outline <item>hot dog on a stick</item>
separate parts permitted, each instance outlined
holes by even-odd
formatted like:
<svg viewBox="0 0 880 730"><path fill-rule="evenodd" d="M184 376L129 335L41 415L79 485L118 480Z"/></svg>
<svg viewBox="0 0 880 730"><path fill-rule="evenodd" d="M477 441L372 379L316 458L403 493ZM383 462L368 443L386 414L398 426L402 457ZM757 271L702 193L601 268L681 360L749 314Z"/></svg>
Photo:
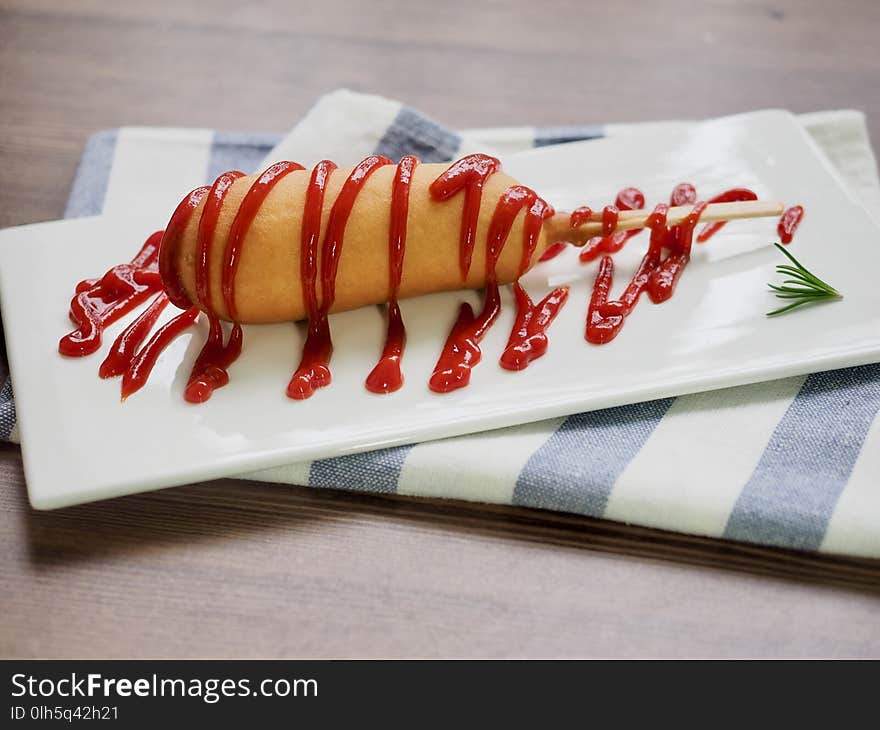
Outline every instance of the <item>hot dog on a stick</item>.
<svg viewBox="0 0 880 730"><path fill-rule="evenodd" d="M556 213L537 193L502 172L498 159L475 153L450 164L422 164L411 155L396 163L374 154L344 170L325 159L309 171L294 162L280 161L256 176L229 170L212 183L189 192L177 207L165 229L149 236L134 259L77 284L68 312L77 327L59 341L59 353L82 357L98 350L105 328L152 297L148 306L117 337L99 371L104 378L122 374L122 399L142 388L164 348L206 314L208 332L183 392L186 401L203 402L229 381L228 369L242 351L242 324L309 320L301 359L286 389L289 397L303 400L331 382L330 360L333 350L328 314L387 301L387 334L381 356L364 383L372 393L390 393L403 386L401 364L407 336L397 299L453 289L486 289L479 313L463 301L428 384L432 391L449 392L468 385L471 370L481 359L480 342L501 311L500 285L515 281L530 267L562 250L566 242L584 246L579 259L589 261L601 256L586 317L585 340L600 345L613 340L643 293L656 304L668 299L689 260L697 222L707 222L695 240L703 243L730 219L779 215L782 204L758 201L754 191L734 187L703 203L690 183L677 184L668 201L647 212L643 193L627 187L599 214L585 206L568 213ZM536 303L518 282L514 286L517 315L499 365L509 370L521 370L547 350L546 331L568 298L568 286L558 287ZM610 299L614 276L613 254L640 228L650 229L649 244L636 271L617 299ZM780 238L787 243L804 212L800 205L788 210L778 225ZM183 310L152 332L169 301ZM221 318L235 323L224 330Z"/></svg>
<svg viewBox="0 0 880 730"><path fill-rule="evenodd" d="M327 162L322 169L306 170L288 162L273 176L229 174L208 187L193 191L174 215L163 240L160 261L164 285L173 302L184 309L193 304L222 318L249 324L298 320L310 317L310 307L326 314L441 291L484 287L492 276L498 284L510 283L535 264L550 243L565 239L577 245L602 230L601 214L593 214L573 227L567 214L557 214L532 191L501 171L499 161L485 155L471 155L455 163L421 163L407 157L398 165L374 155L355 168L336 168ZM782 205L757 202L709 205L702 213L702 221L780 214ZM647 211L622 211L612 230L643 227ZM691 206L670 209L670 222L685 217Z"/></svg>

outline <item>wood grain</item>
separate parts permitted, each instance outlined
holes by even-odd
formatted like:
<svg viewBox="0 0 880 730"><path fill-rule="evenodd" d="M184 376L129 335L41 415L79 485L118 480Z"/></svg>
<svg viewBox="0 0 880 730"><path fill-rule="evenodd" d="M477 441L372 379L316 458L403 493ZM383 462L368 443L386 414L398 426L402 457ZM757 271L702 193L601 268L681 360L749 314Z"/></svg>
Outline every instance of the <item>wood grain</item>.
<svg viewBox="0 0 880 730"><path fill-rule="evenodd" d="M698 538L566 515L443 501L394 498L225 480L47 513L32 512L26 502L19 449L0 448L0 656L880 656L880 562L807 555ZM619 6L587 2L432 2L212 3L209 15L205 3L2 0L0 4L0 226L60 217L83 143L94 130L126 124L159 124L283 132L323 92L341 86L399 97L450 125L561 124L711 116L763 107L784 107L799 111L852 106L866 110L874 139L880 135L880 72L876 54L877 2L634 2L626 5L626 35Z"/></svg>

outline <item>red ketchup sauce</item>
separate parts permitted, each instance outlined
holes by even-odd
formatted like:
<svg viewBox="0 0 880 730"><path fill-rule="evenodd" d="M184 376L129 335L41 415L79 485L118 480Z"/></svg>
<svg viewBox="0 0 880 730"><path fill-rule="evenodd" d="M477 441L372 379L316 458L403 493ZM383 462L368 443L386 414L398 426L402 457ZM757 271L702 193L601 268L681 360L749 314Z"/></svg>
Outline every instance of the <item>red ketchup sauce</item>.
<svg viewBox="0 0 880 730"><path fill-rule="evenodd" d="M245 194L231 225L223 260L221 283L224 304L233 322L227 343L223 341L223 329L219 318L213 309L213 298L210 291L209 263L220 209L231 184L224 181L231 177L232 182L243 174L235 171L222 174L215 182L199 223L199 256L197 260L196 277L197 293L209 320L209 331L207 339L194 364L184 392L185 399L192 403L202 403L209 399L215 390L229 383L228 367L240 356L244 334L238 321L234 292L234 282L245 237L264 200L279 181L291 172L304 169L301 165L288 161L281 161L270 166L254 182ZM200 281L204 282L203 288L198 287ZM219 184L221 190L215 194Z"/></svg>
<svg viewBox="0 0 880 730"><path fill-rule="evenodd" d="M402 276L403 264L406 246L407 221L410 190L413 173L419 161L413 156L404 156L398 163L392 187L389 238L389 292L388 325L385 344L379 360L365 381L366 388L373 393L389 393L400 389L404 383L401 371L401 361L405 344L406 335L397 297Z"/></svg>
<svg viewBox="0 0 880 730"><path fill-rule="evenodd" d="M144 386L159 356L168 345L194 323L200 311L197 307L191 307L162 325L143 348L136 353L122 375L121 395L123 400Z"/></svg>
<svg viewBox="0 0 880 730"><path fill-rule="evenodd" d="M238 322L233 326L228 347L224 346L222 326L213 309L213 300L210 285L210 272L209 268L218 218L227 194L233 183L245 174L239 171L230 171L220 175L215 181L207 197L198 225L195 276L196 293L202 308L207 314L209 322L209 335L193 366L183 397L189 402L200 403L209 399L215 389L228 383L229 378L226 369L237 357L241 348L242 331ZM236 217L240 216L245 208L244 201Z"/></svg>
<svg viewBox="0 0 880 730"><path fill-rule="evenodd" d="M666 224L668 205L658 204L647 221L647 225L651 232L649 248L620 299L609 301L614 269L612 257L608 254L601 259L589 305L586 325L585 338L593 344L605 344L616 337L623 325L625 319L632 311L654 272L660 264L663 248L669 233Z"/></svg>
<svg viewBox="0 0 880 730"><path fill-rule="evenodd" d="M328 385L330 381L329 360L332 353L332 343L326 318L322 317L317 297L318 249L324 196L330 176L337 166L332 161L322 160L313 170L306 190L301 231L300 275L308 316L307 336L299 366L287 388L288 396L297 399L307 398L318 388Z"/></svg>
<svg viewBox="0 0 880 730"><path fill-rule="evenodd" d="M379 167L393 163L386 157L371 154L357 165L344 183L331 209L321 250L322 300L320 308L316 308L316 268L315 261L324 193L330 171L316 182L314 173L309 186L310 195L315 184L315 196L307 195L306 206L309 219L308 242L305 219L303 223L303 246L310 247L306 256L300 256L309 269L300 271L303 291L308 291L309 326L301 362L288 384L287 395L296 400L306 399L331 382L329 363L333 351L328 316L335 300L335 285L345 228L356 198L369 176Z"/></svg>
<svg viewBox="0 0 880 730"><path fill-rule="evenodd" d="M198 224L195 274L196 295L210 322L208 337L193 366L184 394L186 400L197 403L206 401L215 389L229 382L227 369L240 353L242 344L242 327L235 322L225 345L222 324L213 309L209 265L219 215L230 187L244 173L231 171L219 176L212 186L203 186L189 193L175 210L165 231L152 234L132 263L115 267L99 280L80 282L71 306L71 316L79 328L60 340L59 350L62 354L85 355L99 349L103 329L156 292L160 292L142 314L120 333L99 369L100 377L122 376L122 399L126 398L143 386L162 351L177 337L194 324L201 310L193 305L180 279L175 264L182 235L202 201L204 205ZM231 280L237 266L242 242L261 204L277 181L290 172L304 168L294 163L280 161L259 176L244 197L231 226L223 273L224 300L232 318L236 318ZM162 325L142 348L143 343L169 301L184 311Z"/></svg>
<svg viewBox="0 0 880 730"><path fill-rule="evenodd" d="M614 264L610 255L605 255L600 263L589 305L584 339L594 344L604 344L614 339L619 333L626 319L634 308L643 292L647 292L652 302L659 303L667 300L673 295L677 282L690 259L694 230L705 207L710 203L758 199L752 191L740 188L728 190L705 202L698 202L695 187L689 183L681 183L674 188L670 196L670 206L694 205L693 209L681 223L667 228L666 221L669 206L663 204L657 205L646 223L651 232L648 251L619 299L609 299L613 280ZM699 242L706 241L724 225L712 222L706 225L698 237ZM642 208L645 199L641 196Z"/></svg>
<svg viewBox="0 0 880 730"><path fill-rule="evenodd" d="M460 265L462 278L465 279L470 269L482 196L482 190L486 180L501 168L500 161L496 158L481 154L471 154L454 163L430 185L429 191L434 200L441 201L447 200L464 190L464 207L462 217L460 244Z"/></svg>
<svg viewBox="0 0 880 730"><path fill-rule="evenodd" d="M554 259L564 251L570 244L566 241L557 241L549 246L539 258L539 262L545 262Z"/></svg>
<svg viewBox="0 0 880 730"><path fill-rule="evenodd" d="M130 365L145 339L152 329L158 318L169 302L167 295L163 292L153 300L149 307L134 320L117 338L114 342L109 353L99 368L99 377L104 378L116 377L123 374Z"/></svg>
<svg viewBox="0 0 880 730"><path fill-rule="evenodd" d="M727 202L731 202L757 200L757 196L752 190L741 188L736 188L726 191L716 196L708 201L709 204ZM703 243L708 240L726 225L726 221L717 221L705 225L697 236L697 243Z"/></svg>
<svg viewBox="0 0 880 730"><path fill-rule="evenodd" d="M191 218L203 199L211 190L211 186L203 186L191 191L176 208L161 238L161 244L159 248L158 266L161 277L162 284L171 303L181 309L187 309L193 305L180 279L176 263L181 238Z"/></svg>
<svg viewBox="0 0 880 730"><path fill-rule="evenodd" d="M496 272L497 263L515 220L522 209L526 210L523 226L523 252L519 269L520 275L527 268L535 249L543 221L554 213L553 209L532 190L522 185L513 185L500 196L490 223L487 238L486 275L487 284L484 305L479 315L475 315L470 304L462 303L457 318L447 339L429 382L429 387L433 392L446 393L468 386L472 370L482 359L480 342L499 315L501 304ZM475 225L481 202L481 195L477 195L465 201L465 206L472 206L476 213L472 217ZM462 228L461 251L472 243L473 233ZM487 170L488 164L479 166L469 161L467 165ZM436 193L433 184L431 190L435 198L446 192Z"/></svg>
<svg viewBox="0 0 880 730"><path fill-rule="evenodd" d="M232 323L228 338L214 306L210 266L218 221L229 190L244 173L231 171L221 174L213 184L195 189L177 206L165 231L152 234L131 262L114 267L99 278L80 281L70 305L70 317L77 328L58 342L61 355L84 356L99 350L105 328L153 297L146 309L117 336L98 372L102 378L121 376L123 400L143 386L162 352L204 312L208 321L208 337L195 361L183 395L188 402L201 403L229 381L228 369L240 354L243 338L235 297L235 282L249 228L275 185L287 175L304 167L284 160L266 169L247 190L232 222L222 260L221 283L223 304ZM603 344L615 338L644 291L655 304L669 299L689 261L695 228L707 203L757 199L752 191L736 187L699 204L694 186L683 182L672 191L669 204L657 205L647 221L650 237L648 249L619 299L611 299L614 270L612 255L640 230L614 232L620 211L644 209L645 197L637 188L624 188L602 212L602 235L589 240L580 255L582 262L601 257L588 309L585 337L590 343ZM286 390L292 399L304 399L331 382L329 364L333 349L328 317L335 301L335 288L346 226L358 195L374 171L393 162L374 154L357 165L344 182L329 213L325 234L321 241L321 221L326 188L337 165L325 159L313 169L306 190L300 238L300 279L308 316L307 335L300 363ZM516 218L523 213L523 238L518 277L530 267L545 220L554 214L554 209L529 188L516 184L503 191L492 214L487 237L486 292L479 314L463 302L429 381L430 390L444 394L466 386L482 357L480 343L499 315L501 303L496 267ZM401 361L407 337L398 301L405 257L410 191L418 159L405 155L397 165L392 184L389 238L388 328L381 357L366 379L367 390L387 394L402 387ZM428 189L438 203L463 195L459 258L462 280L466 280L472 261L484 185L501 168L497 158L475 153L452 164ZM568 287L559 287L535 303L517 280L512 287L518 311L499 363L506 370L520 370L547 352L547 330L569 297ZM201 205L197 234L195 273L196 306L182 284L176 264L183 234ZM803 215L802 206L787 209L777 225L781 240L788 244ZM666 225L669 206L695 205L690 214L677 226ZM575 228L590 220L594 211L585 205L571 212L570 225ZM183 310L149 335L169 303ZM725 223L709 223L698 233L697 242L708 241ZM551 245L538 260L547 261L560 253L568 243L562 240Z"/></svg>
<svg viewBox="0 0 880 730"><path fill-rule="evenodd" d="M529 363L546 353L548 346L546 331L568 298L569 291L568 287L560 287L553 290L536 304L517 280L514 284L514 293L517 305L516 319L509 338L499 362L504 369L516 371L526 368Z"/></svg>
<svg viewBox="0 0 880 730"><path fill-rule="evenodd" d="M228 240L224 253L224 260L221 278L224 303L231 320L238 321L238 316L234 292L234 284L239 265L245 236L264 201L276 184L284 177L292 172L304 169L302 165L288 161L282 161L272 165L259 176L245 195L231 226Z"/></svg>
<svg viewBox="0 0 880 730"><path fill-rule="evenodd" d="M591 218L593 211L589 206L581 206L572 211L569 218L571 227L575 228L583 224ZM549 245L539 259L539 263L551 260L555 258L570 245L568 241L558 241Z"/></svg>
<svg viewBox="0 0 880 730"><path fill-rule="evenodd" d="M777 232L783 244L789 244L792 240L794 234L802 219L804 213L804 209L801 205L796 205L785 210L778 223L777 228Z"/></svg>
<svg viewBox="0 0 880 730"><path fill-rule="evenodd" d="M637 229L626 231L612 232L618 221L619 211L626 210L635 210L644 208L645 200L643 193L635 188L629 187L621 190L618 194L614 204L603 209L602 221L603 225L603 235L592 238L584 246L579 255L580 261L586 263L594 260L603 253L612 254L622 249L628 240L639 233L642 229ZM574 229L586 222L593 215L589 207L582 207L572 212L570 220L571 225Z"/></svg>
<svg viewBox="0 0 880 730"><path fill-rule="evenodd" d="M62 338L59 343L59 353L66 356L77 357L92 354L100 348L104 329L131 311L163 287L158 268L158 254L163 233L159 231L151 235L131 262L113 267L99 279L88 279L78 283L70 304L69 317L78 328Z"/></svg>

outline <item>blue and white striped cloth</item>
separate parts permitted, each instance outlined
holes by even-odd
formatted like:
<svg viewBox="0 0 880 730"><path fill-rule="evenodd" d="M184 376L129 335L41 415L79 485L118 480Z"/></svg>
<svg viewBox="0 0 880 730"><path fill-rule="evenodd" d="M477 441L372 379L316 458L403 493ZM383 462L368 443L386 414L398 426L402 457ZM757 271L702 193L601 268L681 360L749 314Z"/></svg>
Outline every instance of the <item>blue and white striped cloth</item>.
<svg viewBox="0 0 880 730"><path fill-rule="evenodd" d="M250 474L244 478L325 487L512 504L577 513L677 531L807 550L880 557L880 364L865 366L580 414L502 430L283 467ZM326 156L347 165L374 151L395 159L412 152L426 161L441 161L476 150L502 155L539 145L628 133L632 125L543 129L518 127L451 132L398 102L339 90L324 97L286 137L178 129L126 128L94 134L86 146L65 216L124 214L133 204L168 213L183 190L205 183L226 169L256 170L267 161L292 159L308 165ZM870 210L880 218L880 183L861 113L843 111L801 116L801 121ZM0 394L0 438L17 440L11 382L7 380Z"/></svg>

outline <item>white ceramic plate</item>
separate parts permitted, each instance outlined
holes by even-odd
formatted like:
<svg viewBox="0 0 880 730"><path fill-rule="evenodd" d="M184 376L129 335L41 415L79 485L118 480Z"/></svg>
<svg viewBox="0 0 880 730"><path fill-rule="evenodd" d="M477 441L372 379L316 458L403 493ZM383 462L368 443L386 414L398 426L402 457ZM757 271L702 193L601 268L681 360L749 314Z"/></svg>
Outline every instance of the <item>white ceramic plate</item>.
<svg viewBox="0 0 880 730"><path fill-rule="evenodd" d="M596 265L580 265L575 249L535 269L523 281L535 299L559 283L571 284L570 300L551 328L549 353L519 374L502 370L497 363L515 314L508 290L502 315L483 342L484 357L468 388L446 396L431 393L426 384L461 300L481 301L476 291L433 295L401 303L408 333L403 390L388 396L370 395L362 384L383 346L384 316L378 307L333 316L333 384L304 403L288 400L283 393L305 337L302 326L289 324L246 328L244 353L231 370L231 383L201 407L184 403L181 389L205 332L183 335L162 356L147 387L121 405L118 381L100 381L96 369L123 324L109 328L101 353L74 361L57 355L57 341L70 327L65 313L74 283L129 258L148 234L165 221L98 218L26 226L0 232L0 293L31 504L45 509L305 460L489 429L581 411L880 360L880 288L873 277L880 268L880 229L844 189L829 164L787 112L760 112L679 129L539 149L503 160L507 171L533 187L559 208L610 202L620 187L635 184L645 192L649 206L666 199L676 182L691 180L704 198L733 185L751 187L762 197L803 204L807 213L791 248L799 258L845 294L845 300L769 320L764 313L777 305L766 289L782 256L772 246L776 220L734 222L705 246L698 246L672 300L659 306L642 301L614 343L596 348L583 341L584 319ZM642 235L617 256L616 293L623 286L646 247Z"/></svg>

